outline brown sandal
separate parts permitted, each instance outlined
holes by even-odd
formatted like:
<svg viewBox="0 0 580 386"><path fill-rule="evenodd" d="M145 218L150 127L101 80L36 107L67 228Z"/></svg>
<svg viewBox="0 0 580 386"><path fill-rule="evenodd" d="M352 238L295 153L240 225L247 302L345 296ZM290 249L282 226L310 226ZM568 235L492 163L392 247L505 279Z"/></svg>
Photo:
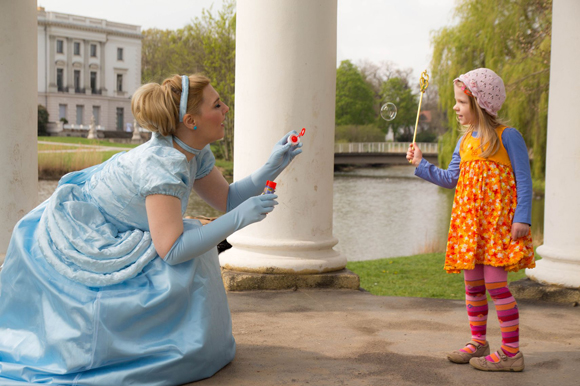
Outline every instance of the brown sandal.
<svg viewBox="0 0 580 386"><path fill-rule="evenodd" d="M489 342L486 342L484 346L474 341L471 341L465 344L467 345L471 345L476 348L475 352L471 353L466 352L458 350L452 352L447 355L447 359L453 363L464 364L470 363L470 360L473 358L483 357L490 354Z"/></svg>

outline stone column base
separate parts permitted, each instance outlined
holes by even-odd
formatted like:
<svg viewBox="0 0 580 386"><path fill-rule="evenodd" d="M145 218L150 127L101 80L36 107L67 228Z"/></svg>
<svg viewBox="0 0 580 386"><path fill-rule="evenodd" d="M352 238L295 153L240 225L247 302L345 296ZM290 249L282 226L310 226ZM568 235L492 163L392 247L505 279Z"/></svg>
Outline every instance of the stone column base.
<svg viewBox="0 0 580 386"><path fill-rule="evenodd" d="M580 289L565 288L557 285L543 284L527 278L512 282L509 285L510 291L516 300L538 300L561 304L568 304L575 307L580 304Z"/></svg>
<svg viewBox="0 0 580 386"><path fill-rule="evenodd" d="M226 290L231 291L266 290L283 290L303 288L345 289L358 290L360 285L360 280L358 276L350 270L344 269L332 272L316 274L295 275L289 274L273 274L253 273L234 271L222 268L222 276Z"/></svg>

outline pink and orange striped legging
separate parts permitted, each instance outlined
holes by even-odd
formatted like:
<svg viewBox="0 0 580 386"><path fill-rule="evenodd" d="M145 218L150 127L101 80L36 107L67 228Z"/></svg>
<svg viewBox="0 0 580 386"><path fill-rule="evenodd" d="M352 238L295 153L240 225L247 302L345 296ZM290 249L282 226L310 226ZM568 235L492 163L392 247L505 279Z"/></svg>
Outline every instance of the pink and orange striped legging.
<svg viewBox="0 0 580 386"><path fill-rule="evenodd" d="M488 310L486 291L488 291L494 303L496 309L501 330L502 340L501 348L506 355L513 356L519 352L519 314L517 304L507 286L507 272L501 267L477 264L473 270L464 270L466 294L466 304L473 340L483 344L486 340L486 330Z"/></svg>

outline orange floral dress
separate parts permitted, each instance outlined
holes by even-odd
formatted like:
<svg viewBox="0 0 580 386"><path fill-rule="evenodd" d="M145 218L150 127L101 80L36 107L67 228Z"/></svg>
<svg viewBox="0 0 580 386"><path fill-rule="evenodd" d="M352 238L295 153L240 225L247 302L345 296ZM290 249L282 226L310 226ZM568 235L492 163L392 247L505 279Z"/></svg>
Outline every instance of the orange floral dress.
<svg viewBox="0 0 580 386"><path fill-rule="evenodd" d="M500 141L500 150L494 155L486 159L479 156L481 154L479 138L468 137L464 140L460 152L461 160L459 177L456 189L452 211L445 263L445 270L449 273L459 273L464 269L471 270L478 264L482 264L505 268L506 271L517 271L521 269L535 267L534 254L531 232L526 236L517 240L512 240L511 235L512 222L517 204L517 192L516 183L509 157L501 139L504 127L498 127L497 131Z"/></svg>

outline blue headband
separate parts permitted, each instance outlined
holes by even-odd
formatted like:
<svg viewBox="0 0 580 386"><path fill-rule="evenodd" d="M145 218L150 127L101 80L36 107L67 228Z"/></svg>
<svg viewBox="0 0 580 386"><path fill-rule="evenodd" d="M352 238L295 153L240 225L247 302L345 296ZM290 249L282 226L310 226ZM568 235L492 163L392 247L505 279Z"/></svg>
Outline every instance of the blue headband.
<svg viewBox="0 0 580 386"><path fill-rule="evenodd" d="M180 78L182 78L182 90L180 102L179 117L179 122L182 122L187 110L187 103L189 87L189 77L184 75Z"/></svg>

